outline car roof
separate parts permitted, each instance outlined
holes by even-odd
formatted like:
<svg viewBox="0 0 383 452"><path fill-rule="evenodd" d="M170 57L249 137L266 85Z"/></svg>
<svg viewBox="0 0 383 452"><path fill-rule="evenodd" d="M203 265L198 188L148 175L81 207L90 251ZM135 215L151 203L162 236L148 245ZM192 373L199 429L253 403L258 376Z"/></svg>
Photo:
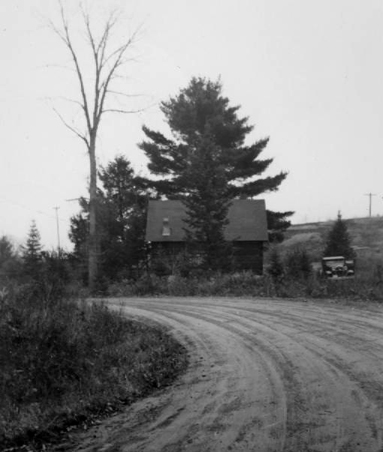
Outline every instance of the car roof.
<svg viewBox="0 0 383 452"><path fill-rule="evenodd" d="M323 260L343 260L345 259L344 256L334 256L330 257L324 257Z"/></svg>

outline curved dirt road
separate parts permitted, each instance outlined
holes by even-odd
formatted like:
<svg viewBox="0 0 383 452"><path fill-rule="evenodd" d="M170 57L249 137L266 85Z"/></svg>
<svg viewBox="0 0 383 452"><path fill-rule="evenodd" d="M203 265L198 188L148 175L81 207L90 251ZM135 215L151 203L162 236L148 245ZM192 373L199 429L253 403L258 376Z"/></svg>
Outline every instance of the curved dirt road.
<svg viewBox="0 0 383 452"><path fill-rule="evenodd" d="M78 437L78 451L140 452L221 451L315 451L370 452L383 450L383 309L378 306L363 308L347 305L339 306L329 302L303 302L280 300L261 300L218 298L173 298L167 299L137 299L109 300L110 305L121 306L127 315L165 324L190 351L190 368L173 386L127 408L126 412L117 415Z"/></svg>

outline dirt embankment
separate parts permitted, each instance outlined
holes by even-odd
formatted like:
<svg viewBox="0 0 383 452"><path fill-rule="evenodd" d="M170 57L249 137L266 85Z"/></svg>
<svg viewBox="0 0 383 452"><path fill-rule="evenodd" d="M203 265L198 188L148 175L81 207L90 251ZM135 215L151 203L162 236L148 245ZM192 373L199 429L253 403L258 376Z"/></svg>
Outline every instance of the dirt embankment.
<svg viewBox="0 0 383 452"><path fill-rule="evenodd" d="M122 305L127 315L147 319L167 325L189 350L191 365L187 372L175 385L129 407L126 411L75 437L76 446L72 450L78 452L103 451L107 452L250 451L289 451L294 452L307 451L378 452L383 450L383 308L373 307L337 306L333 303L319 302L296 302L281 300L195 299L156 299L110 300L111 305Z"/></svg>

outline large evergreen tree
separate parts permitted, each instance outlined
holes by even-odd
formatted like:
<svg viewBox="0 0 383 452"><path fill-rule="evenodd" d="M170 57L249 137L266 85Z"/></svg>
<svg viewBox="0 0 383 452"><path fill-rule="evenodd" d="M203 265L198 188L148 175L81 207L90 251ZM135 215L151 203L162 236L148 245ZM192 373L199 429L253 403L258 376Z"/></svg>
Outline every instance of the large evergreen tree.
<svg viewBox="0 0 383 452"><path fill-rule="evenodd" d="M348 231L346 223L342 219L340 212L339 211L338 217L331 230L329 231L324 252L324 256L343 256L347 259L351 259L355 258L355 252L351 245L351 238Z"/></svg>
<svg viewBox="0 0 383 452"><path fill-rule="evenodd" d="M267 146L268 138L262 139L250 145L245 144L245 140L253 128L248 122L248 118L238 116L239 106L230 106L229 99L223 96L221 81L214 82L203 78L193 78L188 86L176 96L161 104L161 108L173 137L167 138L164 134L152 130L144 125L143 130L147 138L139 145L149 159L148 168L155 177L146 180L150 187L154 188L158 194L171 199L183 199L191 192L195 182L185 176L194 162L193 155L203 139L209 134L211 142L215 147L214 157L216 168L223 169L227 187L227 195L232 199L238 197L256 197L263 193L277 190L288 174L283 172L273 176L261 177L273 161L271 158L261 159L260 155ZM290 224L286 219L293 212L286 212L275 214L269 211L270 229L276 230L285 228Z"/></svg>
<svg viewBox="0 0 383 452"><path fill-rule="evenodd" d="M189 187L189 191L184 200L187 216L185 220L188 241L197 242L201 248L205 268L215 270L224 270L230 266L229 247L224 238L224 228L228 222L227 215L230 203L229 192L224 168L217 163L219 150L208 131L202 137L197 139L193 151L190 155L190 165L186 170L183 177L185 185Z"/></svg>

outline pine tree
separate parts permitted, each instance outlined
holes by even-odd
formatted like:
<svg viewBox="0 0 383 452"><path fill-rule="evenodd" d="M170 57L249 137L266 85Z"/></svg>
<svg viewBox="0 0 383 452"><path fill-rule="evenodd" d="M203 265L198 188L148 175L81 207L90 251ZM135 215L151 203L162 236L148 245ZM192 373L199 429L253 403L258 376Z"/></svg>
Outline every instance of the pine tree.
<svg viewBox="0 0 383 452"><path fill-rule="evenodd" d="M342 219L339 211L338 217L328 235L325 249L324 256L342 256L347 259L351 259L355 258L355 253L351 245L351 239L347 227L346 223Z"/></svg>
<svg viewBox="0 0 383 452"><path fill-rule="evenodd" d="M102 187L99 191L97 196L98 204L97 208L99 217L97 233L100 244L100 276L112 280L117 278L123 274L128 275L131 268L141 262L144 258L144 236L146 215L147 193L138 180L128 160L123 156L118 156L105 167L101 168L99 178L102 183ZM85 265L87 258L89 234L89 203L84 199L80 199L81 212L71 218L70 239L74 244L74 256L79 264L85 269Z"/></svg>
<svg viewBox="0 0 383 452"><path fill-rule="evenodd" d="M227 195L232 199L240 197L256 197L263 193L277 190L288 174L283 172L273 176L261 177L274 159L261 159L260 156L268 144L269 138L262 139L250 145L245 145L245 140L253 128L248 122L248 118L240 118L238 114L239 106L230 106L229 99L223 96L221 81L214 82L203 78L193 78L188 86L176 96L161 104L161 109L170 128L172 138L165 137L162 133L154 131L144 125L143 130L147 138L139 145L149 159L148 167L154 178L146 179L146 183L157 191L157 193L170 199L182 199L189 194L194 185L190 178L184 178L194 160L192 156L201 139L208 133L215 148L215 166L224 170L227 188ZM276 217L271 211L269 216L273 221L272 229L284 230L289 224L287 218L292 212L279 213Z"/></svg>
<svg viewBox="0 0 383 452"><path fill-rule="evenodd" d="M100 171L99 177L102 184L102 189L99 197L100 201L100 223L102 230L100 235L102 255L101 262L103 272L111 279L125 271L125 275L134 266L144 259L145 249L144 237L145 233L146 210L148 195L138 180L130 163L124 156L118 156Z"/></svg>
<svg viewBox="0 0 383 452"><path fill-rule="evenodd" d="M188 225L186 229L188 242L193 242L194 246L198 243L202 253L205 268L213 270L227 270L230 266L230 250L224 236L224 229L228 222L227 215L230 204L230 200L224 168L216 163L218 149L207 132L204 137L196 140L194 149L190 156L190 164L184 175L185 185L190 187L189 193L184 199L187 217L184 222Z"/></svg>
<svg viewBox="0 0 383 452"><path fill-rule="evenodd" d="M130 163L125 157L120 155L118 156L105 167L102 167L99 173L99 178L102 183L102 187L103 197L112 203L116 210L117 218L123 227L129 217L129 216L133 206L142 203L145 198L142 195L142 190L138 185L134 171Z"/></svg>
<svg viewBox="0 0 383 452"><path fill-rule="evenodd" d="M39 275L41 269L42 257L42 250L41 239L40 234L37 228L35 221L33 220L30 227L26 244L22 248L22 254L24 270L25 274L30 277L37 278Z"/></svg>

